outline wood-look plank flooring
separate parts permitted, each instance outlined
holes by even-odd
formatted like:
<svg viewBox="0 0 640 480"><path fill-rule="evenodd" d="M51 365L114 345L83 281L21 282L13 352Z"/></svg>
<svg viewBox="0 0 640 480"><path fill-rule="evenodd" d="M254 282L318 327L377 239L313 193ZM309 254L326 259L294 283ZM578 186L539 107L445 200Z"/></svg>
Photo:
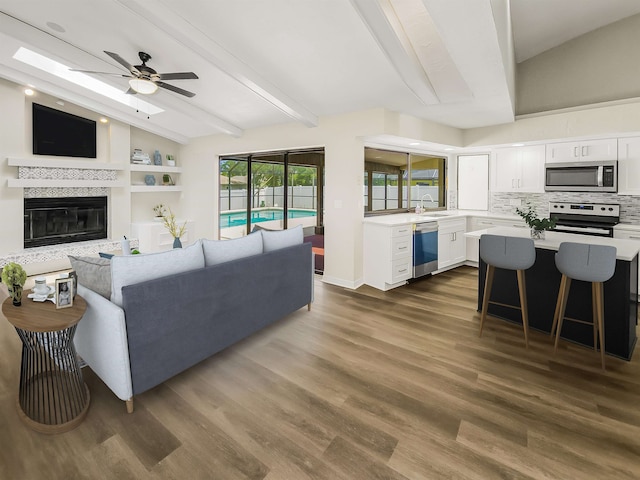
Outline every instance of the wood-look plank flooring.
<svg viewBox="0 0 640 480"><path fill-rule="evenodd" d="M477 270L465 266L385 293L365 286L355 291L315 282L315 302L310 313L305 307L263 331L135 398L135 412L127 415L124 403L117 399L88 368L83 369L91 394L91 406L85 421L72 432L49 436L30 431L17 419L16 408L21 343L9 323L0 320L0 479L268 479L640 479L640 352L629 362L607 356L607 372L601 371L598 353L562 341L555 358L550 336L531 330L529 350L525 350L521 327L489 317L482 338L478 338Z"/></svg>

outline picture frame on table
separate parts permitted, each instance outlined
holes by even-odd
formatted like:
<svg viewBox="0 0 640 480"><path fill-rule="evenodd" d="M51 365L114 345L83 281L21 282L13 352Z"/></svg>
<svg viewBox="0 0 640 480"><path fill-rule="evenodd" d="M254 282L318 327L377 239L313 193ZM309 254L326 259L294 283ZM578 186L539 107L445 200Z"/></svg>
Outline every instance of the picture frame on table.
<svg viewBox="0 0 640 480"><path fill-rule="evenodd" d="M58 278L55 282L55 301L57 309L73 307L73 278Z"/></svg>

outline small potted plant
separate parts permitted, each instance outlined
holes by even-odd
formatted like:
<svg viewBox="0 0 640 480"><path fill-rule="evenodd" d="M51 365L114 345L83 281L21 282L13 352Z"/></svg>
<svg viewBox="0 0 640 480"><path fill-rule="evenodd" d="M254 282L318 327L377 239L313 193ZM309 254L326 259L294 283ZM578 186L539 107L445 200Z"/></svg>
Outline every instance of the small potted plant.
<svg viewBox="0 0 640 480"><path fill-rule="evenodd" d="M14 306L21 306L21 301L23 289L27 276L25 271L22 266L13 262L11 262L3 267L1 277L2 282L6 284Z"/></svg>
<svg viewBox="0 0 640 480"><path fill-rule="evenodd" d="M158 221L162 221L166 213L165 207L163 204L159 204L155 206L154 205L153 209L155 216L155 220Z"/></svg>
<svg viewBox="0 0 640 480"><path fill-rule="evenodd" d="M554 229L557 221L555 218L539 218L534 207L532 206L530 202L527 202L524 209L516 208L516 213L524 219L527 224L531 229L531 237L534 239L544 239L546 230Z"/></svg>
<svg viewBox="0 0 640 480"><path fill-rule="evenodd" d="M168 214L166 212L162 218L164 225L167 229L174 239L173 248L181 248L182 246L180 239L184 234L186 230L186 221L179 227L176 222L175 216L169 207Z"/></svg>

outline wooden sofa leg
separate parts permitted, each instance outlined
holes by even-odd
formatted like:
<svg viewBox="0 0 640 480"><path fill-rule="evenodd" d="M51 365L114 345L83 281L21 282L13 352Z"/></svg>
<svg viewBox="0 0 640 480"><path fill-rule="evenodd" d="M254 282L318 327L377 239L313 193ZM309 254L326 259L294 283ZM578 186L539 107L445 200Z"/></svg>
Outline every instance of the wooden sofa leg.
<svg viewBox="0 0 640 480"><path fill-rule="evenodd" d="M131 399L126 400L126 405L127 413L131 414L134 410L133 403L133 398L129 398Z"/></svg>
<svg viewBox="0 0 640 480"><path fill-rule="evenodd" d="M308 303L308 311L311 311L311 303Z"/></svg>

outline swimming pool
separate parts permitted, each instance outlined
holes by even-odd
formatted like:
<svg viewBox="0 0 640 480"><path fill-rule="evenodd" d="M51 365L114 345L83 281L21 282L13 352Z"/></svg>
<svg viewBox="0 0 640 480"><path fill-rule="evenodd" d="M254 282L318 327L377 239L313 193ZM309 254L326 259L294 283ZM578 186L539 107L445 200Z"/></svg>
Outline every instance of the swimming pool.
<svg viewBox="0 0 640 480"><path fill-rule="evenodd" d="M244 225L246 224L247 213L244 210L239 212L224 212L220 214L220 229ZM253 224L267 221L278 220L282 220L284 216L282 209L265 209L261 210L253 210L251 213L251 223ZM288 219L296 218L300 218L316 216L316 212L312 210L288 209Z"/></svg>

